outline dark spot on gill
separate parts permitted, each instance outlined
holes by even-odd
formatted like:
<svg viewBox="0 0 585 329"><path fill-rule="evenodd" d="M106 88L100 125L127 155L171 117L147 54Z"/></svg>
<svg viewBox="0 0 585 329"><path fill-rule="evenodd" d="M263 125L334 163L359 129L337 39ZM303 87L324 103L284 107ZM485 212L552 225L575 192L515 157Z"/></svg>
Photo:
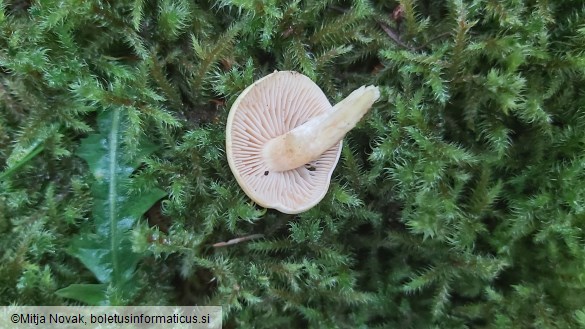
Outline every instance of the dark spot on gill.
<svg viewBox="0 0 585 329"><path fill-rule="evenodd" d="M266 177L269 173L269 171L265 171L264 174Z"/></svg>

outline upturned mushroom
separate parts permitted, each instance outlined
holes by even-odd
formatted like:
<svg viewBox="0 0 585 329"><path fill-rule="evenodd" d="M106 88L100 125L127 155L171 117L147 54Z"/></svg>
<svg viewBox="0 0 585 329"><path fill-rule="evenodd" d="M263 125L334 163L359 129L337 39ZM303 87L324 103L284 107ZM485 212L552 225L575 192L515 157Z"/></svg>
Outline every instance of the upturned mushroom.
<svg viewBox="0 0 585 329"><path fill-rule="evenodd" d="M312 80L302 74L292 71L275 71L252 84L241 93L232 106L228 117L226 129L226 151L229 165L240 186L249 197L261 206L276 209L284 213L295 214L308 210L321 201L327 192L332 174L340 156L343 137L354 127L379 97L379 89L374 86L360 87L333 107L323 92Z"/></svg>

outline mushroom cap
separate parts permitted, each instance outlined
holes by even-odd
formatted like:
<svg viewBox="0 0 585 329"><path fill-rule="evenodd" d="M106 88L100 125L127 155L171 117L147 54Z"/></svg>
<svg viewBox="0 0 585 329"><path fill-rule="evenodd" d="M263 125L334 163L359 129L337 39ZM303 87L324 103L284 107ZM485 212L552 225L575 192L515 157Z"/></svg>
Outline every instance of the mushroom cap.
<svg viewBox="0 0 585 329"><path fill-rule="evenodd" d="M241 93L232 106L228 117L226 129L226 151L229 165L240 186L249 197L261 206L276 209L284 213L295 214L308 210L323 199L328 189L333 171L340 157L342 141L330 148L317 159L303 166L287 171L270 171L264 162L262 151L265 144L272 139L284 134L314 117L331 110L332 106L323 92L311 79L297 72L291 71L275 71L252 84Z"/></svg>

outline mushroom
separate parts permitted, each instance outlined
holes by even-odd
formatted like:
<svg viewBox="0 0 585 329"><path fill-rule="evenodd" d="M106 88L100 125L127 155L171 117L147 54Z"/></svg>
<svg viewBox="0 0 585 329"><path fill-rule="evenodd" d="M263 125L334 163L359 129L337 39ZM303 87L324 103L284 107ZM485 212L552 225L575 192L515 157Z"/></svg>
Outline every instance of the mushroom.
<svg viewBox="0 0 585 329"><path fill-rule="evenodd" d="M292 71L275 71L252 84L241 93L232 106L228 117L226 129L226 151L229 165L239 185L250 198L263 207L276 209L286 214L296 214L310 209L322 200L327 192L332 174L340 156L343 136L354 127L379 97L379 89L373 86L360 87L339 103L332 107L323 91L311 80L302 74Z"/></svg>

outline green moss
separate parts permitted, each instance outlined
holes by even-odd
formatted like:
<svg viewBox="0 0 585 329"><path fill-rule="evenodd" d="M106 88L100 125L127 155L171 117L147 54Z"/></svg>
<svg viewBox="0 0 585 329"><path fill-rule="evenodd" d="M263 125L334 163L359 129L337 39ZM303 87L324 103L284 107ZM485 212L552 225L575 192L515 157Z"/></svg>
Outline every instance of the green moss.
<svg viewBox="0 0 585 329"><path fill-rule="evenodd" d="M126 119L119 140L129 158L140 159L123 190L138 196L159 187L168 196L150 208L125 236L137 260L131 293L121 284L108 287L109 304L178 305L200 304L223 305L228 327L378 328L577 328L584 324L585 295L585 210L584 139L585 8L580 1L278 1L274 0L202 1L0 1L0 304L42 305L73 304L59 289L104 283L71 252L77 242L96 232L99 199L94 192L95 174L81 157L87 137L105 132L99 126L102 116L119 112ZM317 207L294 217L255 206L240 189L226 164L224 127L230 105L248 84L275 70L298 70L314 79L334 103L362 84L379 85L383 96L347 139L328 194ZM242 236L254 238L221 248L212 245ZM151 154L143 147L145 138L155 144Z"/></svg>

